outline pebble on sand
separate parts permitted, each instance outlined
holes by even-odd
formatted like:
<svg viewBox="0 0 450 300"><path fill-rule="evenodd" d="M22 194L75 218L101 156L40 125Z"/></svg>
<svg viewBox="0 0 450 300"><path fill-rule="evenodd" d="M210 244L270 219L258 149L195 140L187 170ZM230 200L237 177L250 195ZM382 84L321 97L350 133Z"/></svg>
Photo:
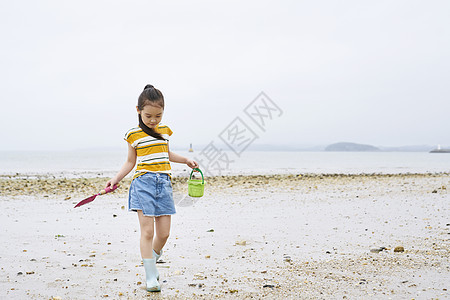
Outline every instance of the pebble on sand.
<svg viewBox="0 0 450 300"><path fill-rule="evenodd" d="M378 248L374 248L370 249L370 252L374 253L378 253L384 250L386 250L386 248L384 247L380 247Z"/></svg>
<svg viewBox="0 0 450 300"><path fill-rule="evenodd" d="M394 252L404 252L405 250L403 246L398 246L394 248Z"/></svg>
<svg viewBox="0 0 450 300"><path fill-rule="evenodd" d="M198 273L196 274L194 274L194 280L203 280L207 279L207 276L203 275L205 274Z"/></svg>

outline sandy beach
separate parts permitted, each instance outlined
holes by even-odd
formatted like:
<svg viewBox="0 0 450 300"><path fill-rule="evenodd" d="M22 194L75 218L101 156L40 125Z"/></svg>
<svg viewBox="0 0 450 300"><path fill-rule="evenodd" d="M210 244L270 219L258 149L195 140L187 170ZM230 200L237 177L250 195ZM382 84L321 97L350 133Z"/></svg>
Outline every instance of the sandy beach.
<svg viewBox="0 0 450 300"><path fill-rule="evenodd" d="M187 190L186 178L174 178L173 182L177 213L172 220L172 232L158 267L161 275L162 293L146 293L145 278L139 251L139 227L136 214L127 210L128 178L116 192L98 198L90 204L74 209L77 202L101 189L107 178L79 179L0 177L0 230L2 245L0 252L0 299L180 299L209 298L326 299L448 299L450 286L449 243L450 232L449 205L450 174L374 175L295 175L233 176L208 178L204 197L196 199L185 197Z"/></svg>

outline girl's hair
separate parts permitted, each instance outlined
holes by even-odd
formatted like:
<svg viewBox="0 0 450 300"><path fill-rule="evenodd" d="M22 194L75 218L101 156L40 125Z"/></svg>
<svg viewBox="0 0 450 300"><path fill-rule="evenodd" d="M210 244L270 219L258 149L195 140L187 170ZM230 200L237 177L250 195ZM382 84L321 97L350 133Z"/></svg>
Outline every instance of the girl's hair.
<svg viewBox="0 0 450 300"><path fill-rule="evenodd" d="M154 85L147 84L138 99L138 108L141 112L143 110L145 105L151 105L158 106L164 109L164 98L162 92L157 89L152 86ZM144 124L141 117L141 114L138 114L139 123L139 127L147 134L157 139L165 140L160 133L158 133L153 129Z"/></svg>

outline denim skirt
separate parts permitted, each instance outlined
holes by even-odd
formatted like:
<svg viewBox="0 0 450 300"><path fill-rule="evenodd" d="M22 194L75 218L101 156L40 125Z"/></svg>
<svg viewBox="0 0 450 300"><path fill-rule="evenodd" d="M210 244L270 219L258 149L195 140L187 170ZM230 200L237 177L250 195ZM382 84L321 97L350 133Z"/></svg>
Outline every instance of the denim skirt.
<svg viewBox="0 0 450 300"><path fill-rule="evenodd" d="M170 177L168 174L162 173L147 172L133 180L130 186L129 193L129 198L128 202L130 211L135 211L142 210L145 216L155 216L155 217L167 215L172 215L176 213L173 198L173 191Z"/></svg>

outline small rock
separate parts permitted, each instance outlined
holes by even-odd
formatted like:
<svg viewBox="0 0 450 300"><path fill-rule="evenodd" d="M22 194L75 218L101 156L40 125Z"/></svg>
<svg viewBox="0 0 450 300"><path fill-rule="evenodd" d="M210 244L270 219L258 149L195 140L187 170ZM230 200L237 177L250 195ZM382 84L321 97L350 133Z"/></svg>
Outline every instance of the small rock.
<svg viewBox="0 0 450 300"><path fill-rule="evenodd" d="M400 252L404 252L405 251L404 247L400 246L398 246L394 248L394 252L398 252L396 253Z"/></svg>
<svg viewBox="0 0 450 300"><path fill-rule="evenodd" d="M194 280L203 280L207 278L206 276L200 273L198 273L194 275Z"/></svg>
<svg viewBox="0 0 450 300"><path fill-rule="evenodd" d="M247 243L245 240L240 240L242 241L236 241L235 245L245 246Z"/></svg>
<svg viewBox="0 0 450 300"><path fill-rule="evenodd" d="M380 247L378 248L374 248L370 249L370 252L374 253L378 253L384 250L386 250L386 248L384 247Z"/></svg>
<svg viewBox="0 0 450 300"><path fill-rule="evenodd" d="M274 288L274 285L268 284L266 284L262 287L265 288Z"/></svg>
<svg viewBox="0 0 450 300"><path fill-rule="evenodd" d="M206 232L214 232L214 229L211 229Z"/></svg>

